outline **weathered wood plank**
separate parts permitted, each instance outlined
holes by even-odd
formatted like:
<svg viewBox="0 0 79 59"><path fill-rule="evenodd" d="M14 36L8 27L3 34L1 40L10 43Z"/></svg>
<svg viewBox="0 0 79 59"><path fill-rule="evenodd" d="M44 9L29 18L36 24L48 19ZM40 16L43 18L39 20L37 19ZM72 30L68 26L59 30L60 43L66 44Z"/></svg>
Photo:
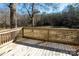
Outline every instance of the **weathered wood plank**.
<svg viewBox="0 0 79 59"><path fill-rule="evenodd" d="M48 50L44 48L33 47L29 45L29 46L26 44L27 45L17 44L17 43L13 43L13 45L12 46L15 45L15 47L12 48L14 50L10 51L10 52L6 53L3 56L71 56L71 54L66 54L66 53L59 52L54 50L49 50L49 49ZM60 49L61 48L62 49L68 50L69 48L72 48L71 50L73 49L73 46L69 47L70 45L57 44L59 43L43 42L43 43L37 44L38 43L37 40L36 41L35 40L33 41L33 40L26 40L27 42L23 41L24 43L35 44L35 45L39 45L39 46L46 46L46 47L51 47L56 49ZM30 43L30 42L33 42L33 43ZM64 46L63 48L62 46ZM11 47L11 46L8 46ZM34 42L35 41L35 42ZM73 51L74 51L74 50Z"/></svg>

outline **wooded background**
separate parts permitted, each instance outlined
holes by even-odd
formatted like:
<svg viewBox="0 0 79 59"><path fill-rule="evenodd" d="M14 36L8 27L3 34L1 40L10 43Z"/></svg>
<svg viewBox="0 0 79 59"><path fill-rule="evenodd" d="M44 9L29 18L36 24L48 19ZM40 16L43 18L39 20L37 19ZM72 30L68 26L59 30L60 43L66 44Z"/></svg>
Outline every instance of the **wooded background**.
<svg viewBox="0 0 79 59"><path fill-rule="evenodd" d="M64 8L61 12L53 13L53 10L58 10L59 6L59 4L51 3L24 3L20 4L20 3L17 5L22 5L20 9L21 13L21 14L16 12L17 8L16 5L18 4L13 3L9 3L5 4L5 3L3 4L7 7L4 9L0 9L0 27L6 28L11 27L12 28L13 27L17 27L18 25L18 27L22 26L26 27L27 26L36 26L34 27L40 26L44 26L59 27L74 28L79 28L79 4L77 3L72 4L68 4L67 7ZM49 11L49 7L53 8L52 9L52 13L47 13L46 11ZM47 10L45 11L41 13L41 10L42 9ZM39 9L40 7L41 9Z"/></svg>

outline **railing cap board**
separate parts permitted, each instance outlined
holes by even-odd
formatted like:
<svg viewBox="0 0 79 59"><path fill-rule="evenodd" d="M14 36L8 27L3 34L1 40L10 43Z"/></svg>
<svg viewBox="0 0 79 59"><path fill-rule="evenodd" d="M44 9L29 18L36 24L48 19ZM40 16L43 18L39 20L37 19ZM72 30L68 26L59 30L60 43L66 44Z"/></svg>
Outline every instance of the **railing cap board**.
<svg viewBox="0 0 79 59"><path fill-rule="evenodd" d="M67 31L79 31L79 29L75 29L63 28L49 28L37 27L24 27L24 29L35 29L46 30L56 30Z"/></svg>
<svg viewBox="0 0 79 59"><path fill-rule="evenodd" d="M15 31L20 30L23 28L21 27L19 28L17 28L7 29L0 31L0 34L4 34Z"/></svg>
<svg viewBox="0 0 79 59"><path fill-rule="evenodd" d="M2 29L1 31L0 29L0 33L3 32L11 30L12 29Z"/></svg>

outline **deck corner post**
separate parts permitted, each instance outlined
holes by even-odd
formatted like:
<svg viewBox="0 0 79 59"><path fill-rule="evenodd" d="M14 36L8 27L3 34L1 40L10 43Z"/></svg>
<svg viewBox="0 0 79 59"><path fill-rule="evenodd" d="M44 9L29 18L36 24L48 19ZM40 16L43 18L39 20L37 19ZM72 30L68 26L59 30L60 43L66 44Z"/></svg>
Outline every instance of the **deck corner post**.
<svg viewBox="0 0 79 59"><path fill-rule="evenodd" d="M24 36L24 26L22 29L22 39Z"/></svg>

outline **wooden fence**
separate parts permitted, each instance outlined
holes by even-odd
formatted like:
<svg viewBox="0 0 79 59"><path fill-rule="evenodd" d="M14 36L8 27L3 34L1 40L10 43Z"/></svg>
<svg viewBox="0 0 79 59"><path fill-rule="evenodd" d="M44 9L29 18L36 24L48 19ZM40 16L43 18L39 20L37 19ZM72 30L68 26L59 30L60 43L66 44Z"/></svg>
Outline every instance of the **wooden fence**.
<svg viewBox="0 0 79 59"><path fill-rule="evenodd" d="M4 44L5 43L10 42L8 41L13 41L19 32L22 28L12 28L14 29L9 29L1 30L0 33L0 46Z"/></svg>
<svg viewBox="0 0 79 59"><path fill-rule="evenodd" d="M69 29L65 28L67 29L55 28L46 28L32 27L25 27L24 29L23 27L22 33L23 37L32 38L40 40L48 41L55 42L64 43L71 44L75 44L79 45L79 29Z"/></svg>

